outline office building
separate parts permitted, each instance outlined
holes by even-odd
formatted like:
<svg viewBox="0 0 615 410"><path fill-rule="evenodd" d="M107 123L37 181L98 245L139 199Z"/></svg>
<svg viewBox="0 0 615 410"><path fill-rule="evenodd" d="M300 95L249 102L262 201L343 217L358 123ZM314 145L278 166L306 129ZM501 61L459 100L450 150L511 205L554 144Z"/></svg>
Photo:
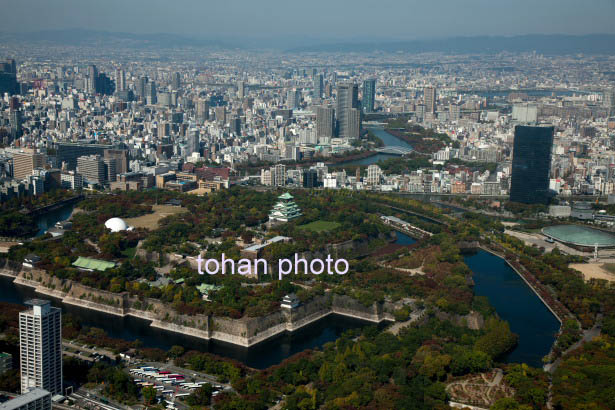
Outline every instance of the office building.
<svg viewBox="0 0 615 410"><path fill-rule="evenodd" d="M188 155L192 155L192 153L196 152L200 152L200 142L199 129L193 128L188 131L186 139L187 143L186 144L186 150Z"/></svg>
<svg viewBox="0 0 615 410"><path fill-rule="evenodd" d="M314 188L318 186L318 172L313 169L309 169L311 170L307 170L303 171L303 187L306 188Z"/></svg>
<svg viewBox="0 0 615 410"><path fill-rule="evenodd" d="M140 77L137 81L135 85L135 92L138 97L143 101L147 98L145 94L146 90L146 86L148 82L148 78L146 77Z"/></svg>
<svg viewBox="0 0 615 410"><path fill-rule="evenodd" d="M290 109L295 109L299 107L301 99L301 91L295 88L296 89L289 90L287 94L287 107Z"/></svg>
<svg viewBox="0 0 615 410"><path fill-rule="evenodd" d="M104 182L115 182L117 177L117 172L116 159L114 158L103 158L104 168L105 174Z"/></svg>
<svg viewBox="0 0 615 410"><path fill-rule="evenodd" d="M333 108L329 107L316 107L316 134L317 138L332 138L334 135L335 125L334 116L334 112Z"/></svg>
<svg viewBox="0 0 615 410"><path fill-rule="evenodd" d="M174 91L180 90L181 86L181 77L179 72L175 72L172 74L171 87Z"/></svg>
<svg viewBox="0 0 615 410"><path fill-rule="evenodd" d="M374 164L368 166L367 173L367 178L366 183L373 186L380 185L383 174L381 169L378 165Z"/></svg>
<svg viewBox="0 0 615 410"><path fill-rule="evenodd" d="M202 99L197 100L196 109L196 119L198 123L202 123L205 121L209 120L209 104L206 100Z"/></svg>
<svg viewBox="0 0 615 410"><path fill-rule="evenodd" d="M271 176L271 185L278 186L286 186L286 166L283 164L278 164L270 168Z"/></svg>
<svg viewBox="0 0 615 410"><path fill-rule="evenodd" d="M245 96L245 82L243 81L238 81L237 86L237 96L239 99L243 99Z"/></svg>
<svg viewBox="0 0 615 410"><path fill-rule="evenodd" d="M323 76L322 74L318 74L313 77L313 97L316 99L320 99L323 97L324 87Z"/></svg>
<svg viewBox="0 0 615 410"><path fill-rule="evenodd" d="M34 169L44 167L46 160L46 155L39 153L34 149L25 149L13 155L13 177L18 180L24 180L31 176Z"/></svg>
<svg viewBox="0 0 615 410"><path fill-rule="evenodd" d="M339 83L337 89L337 107L336 112L337 118L338 136L344 138L350 138L351 118L355 119L350 110L359 108L358 95L358 86L354 83ZM360 119L358 125L360 129Z"/></svg>
<svg viewBox="0 0 615 410"><path fill-rule="evenodd" d="M69 171L66 173L61 173L61 187L65 189L77 190L83 188L83 180L82 176L74 171Z"/></svg>
<svg viewBox="0 0 615 410"><path fill-rule="evenodd" d="M436 88L434 87L425 87L424 90L424 99L425 113L430 113L432 114L436 112Z"/></svg>
<svg viewBox="0 0 615 410"><path fill-rule="evenodd" d="M116 85L116 91L121 92L127 91L126 82L126 77L125 72L123 69L117 68L119 69L116 69L115 79Z"/></svg>
<svg viewBox="0 0 615 410"><path fill-rule="evenodd" d="M17 81L17 76L16 63L14 59L9 59L4 62L0 62L0 96L3 96L5 92L11 95L19 93L19 84Z"/></svg>
<svg viewBox="0 0 615 410"><path fill-rule="evenodd" d="M94 65L90 65L87 70L86 83L86 92L93 94L97 92L98 71L96 66Z"/></svg>
<svg viewBox="0 0 615 410"><path fill-rule="evenodd" d="M347 137L351 139L357 139L360 137L361 119L362 114L359 108L353 108L348 110L347 117L348 130Z"/></svg>
<svg viewBox="0 0 615 410"><path fill-rule="evenodd" d="M47 300L34 299L26 302L32 308L19 314L20 350L21 387L22 394L27 393L30 389L37 388L44 389L53 394L62 394L62 350L61 327L61 310L51 306L51 302Z"/></svg>
<svg viewBox="0 0 615 410"><path fill-rule="evenodd" d="M215 110L215 114L216 120L220 126L226 124L226 110L224 106L216 106Z"/></svg>
<svg viewBox="0 0 615 410"><path fill-rule="evenodd" d="M23 128L22 130L23 122L23 112L20 110L12 107L9 111L9 119L10 127L11 139L14 140L21 137L23 133Z"/></svg>
<svg viewBox="0 0 615 410"><path fill-rule="evenodd" d="M77 172L82 175L84 182L91 184L96 184L103 185L107 180L107 168L103 158L99 155L92 155L88 156L83 156L78 158L77 163Z"/></svg>
<svg viewBox="0 0 615 410"><path fill-rule="evenodd" d="M57 150L56 154L59 167L65 162L67 169L74 170L77 165L77 158L89 155L104 155L104 150L113 149L113 146L109 145L81 143L66 143L62 142L57 144Z"/></svg>
<svg viewBox="0 0 615 410"><path fill-rule="evenodd" d="M0 410L52 410L52 396L50 392L44 389L35 388L19 396L0 405Z"/></svg>
<svg viewBox="0 0 615 410"><path fill-rule="evenodd" d="M519 126L515 126L510 197L510 201L530 204L547 203L549 199L549 178L554 131L554 127Z"/></svg>
<svg viewBox="0 0 615 410"><path fill-rule="evenodd" d="M538 116L538 107L534 104L514 104L512 111L512 120L518 123L527 125L536 123Z"/></svg>
<svg viewBox="0 0 615 410"><path fill-rule="evenodd" d="M374 112L375 108L375 101L376 83L376 79L368 79L363 82L362 99L362 108L364 113L370 113Z"/></svg>
<svg viewBox="0 0 615 410"><path fill-rule="evenodd" d="M146 104L150 105L154 105L157 104L157 91L156 82L154 81L149 81L145 86L145 98Z"/></svg>
<svg viewBox="0 0 615 410"><path fill-rule="evenodd" d="M104 159L111 159L115 160L115 168L118 174L123 174L128 172L128 163L127 150L119 149L104 149Z"/></svg>

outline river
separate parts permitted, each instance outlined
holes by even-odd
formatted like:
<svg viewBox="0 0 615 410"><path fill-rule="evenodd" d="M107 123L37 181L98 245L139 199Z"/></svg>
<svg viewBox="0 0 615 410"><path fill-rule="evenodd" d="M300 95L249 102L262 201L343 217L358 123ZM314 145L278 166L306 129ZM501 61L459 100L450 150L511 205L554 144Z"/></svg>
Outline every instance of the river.
<svg viewBox="0 0 615 410"><path fill-rule="evenodd" d="M400 139L385 131L383 127L379 126L371 126L367 127L371 132L383 141L385 147L392 146L399 146L405 148L412 148L412 146L405 141ZM364 166L374 164L382 160L399 157L398 155L394 155L378 153L378 154L369 157L354 161L342 162L335 165L360 165Z"/></svg>

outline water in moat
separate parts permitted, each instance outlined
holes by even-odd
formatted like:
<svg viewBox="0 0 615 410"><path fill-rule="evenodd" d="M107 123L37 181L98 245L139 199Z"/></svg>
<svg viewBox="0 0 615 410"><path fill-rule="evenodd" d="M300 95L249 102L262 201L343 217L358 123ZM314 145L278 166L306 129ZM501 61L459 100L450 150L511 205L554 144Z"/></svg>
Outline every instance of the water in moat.
<svg viewBox="0 0 615 410"><path fill-rule="evenodd" d="M551 349L560 326L559 322L533 291L513 269L501 258L483 250L478 250L476 253L464 256L464 261L473 272L473 279L475 283L474 293L479 296L486 296L501 318L508 322L512 331L520 336L518 345L504 357L503 361L515 363L525 363L537 367L542 367L542 359Z"/></svg>
<svg viewBox="0 0 615 410"><path fill-rule="evenodd" d="M296 353L312 348L322 347L325 343L335 341L345 330L367 326L367 322L336 315L331 315L292 334L285 334L250 348L246 348L216 341L208 341L163 330L151 328L148 321L131 317L120 318L103 313L61 303L54 299L54 304L61 307L65 313L70 313L79 318L84 326L103 328L111 337L132 340L138 339L146 346L167 350L174 345L181 345L186 348L209 352L238 360L249 366L261 369L277 364ZM474 273L475 293L482 296L487 296L501 317L509 322L512 330L520 336L518 346L503 359L509 362L523 362L540 367L542 357L548 353L560 324L521 278L500 258L479 249L477 253L465 256L464 260ZM32 288L14 285L11 278L0 277L0 301L22 304L27 300L37 296ZM409 245L417 241L407 235L398 232L396 244Z"/></svg>
<svg viewBox="0 0 615 410"><path fill-rule="evenodd" d="M486 296L501 318L508 322L512 331L519 336L519 341L516 347L501 359L506 362L517 363L525 363L537 367L542 367L542 359L551 349L560 326L559 322L533 291L513 269L501 258L483 250L464 256L464 261L473 272L474 288L474 293L479 296ZM398 231L396 244L407 245L417 242L412 238Z"/></svg>
<svg viewBox="0 0 615 410"><path fill-rule="evenodd" d="M58 222L67 220L71 215L75 206L74 203L65 205L57 209L38 216L36 218L36 222L39 230L35 236L41 236L43 235Z"/></svg>
<svg viewBox="0 0 615 410"><path fill-rule="evenodd" d="M142 342L143 346L167 350L174 345L180 345L189 350L191 349L208 352L240 361L253 368L262 369L279 363L290 356L308 349L319 348L325 344L335 340L347 330L366 326L372 324L364 321L337 315L330 315L293 333L287 333L266 341L255 346L247 348L217 341L209 341L155 328L149 327L149 321L129 316L123 318L71 305L62 304L59 300L39 295L31 288L14 284L11 278L0 276L0 301L21 304L34 297L41 297L52 300L53 304L62 308L64 314L71 314L79 318L83 326L103 328L110 337L133 341L137 339Z"/></svg>

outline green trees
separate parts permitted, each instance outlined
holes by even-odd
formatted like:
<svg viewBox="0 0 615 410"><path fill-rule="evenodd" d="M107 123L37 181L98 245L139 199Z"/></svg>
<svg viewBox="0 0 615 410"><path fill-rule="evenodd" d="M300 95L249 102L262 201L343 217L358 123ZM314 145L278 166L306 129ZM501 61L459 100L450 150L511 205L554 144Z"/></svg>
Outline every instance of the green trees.
<svg viewBox="0 0 615 410"><path fill-rule="evenodd" d="M554 407L566 410L579 409L615 409L615 339L606 335L597 338L565 356L553 377L553 401Z"/></svg>
<svg viewBox="0 0 615 410"><path fill-rule="evenodd" d="M211 384L207 383L197 389L190 395L186 399L186 403L191 406L206 406L210 404L213 391Z"/></svg>
<svg viewBox="0 0 615 410"><path fill-rule="evenodd" d="M157 392L153 387L146 386L148 387L143 388L141 392L141 393L143 397L143 403L147 406L152 405L155 403Z"/></svg>
<svg viewBox="0 0 615 410"><path fill-rule="evenodd" d="M477 340L475 344L475 349L484 352L494 359L499 357L503 354L507 352L515 346L517 342L517 336L511 332L508 323L495 318L491 318L486 321L485 328L486 333Z"/></svg>
<svg viewBox="0 0 615 410"><path fill-rule="evenodd" d="M519 403L513 398L502 398L497 400L495 404L491 406L491 410L532 410L532 407L528 405L524 405Z"/></svg>

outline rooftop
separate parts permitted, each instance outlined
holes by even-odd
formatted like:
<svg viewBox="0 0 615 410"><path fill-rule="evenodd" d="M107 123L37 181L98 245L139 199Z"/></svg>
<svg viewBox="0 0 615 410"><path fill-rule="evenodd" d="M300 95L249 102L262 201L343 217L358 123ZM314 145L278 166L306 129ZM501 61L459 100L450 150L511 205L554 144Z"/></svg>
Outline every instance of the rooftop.
<svg viewBox="0 0 615 410"><path fill-rule="evenodd" d="M575 225L557 225L543 228L542 232L545 235L561 242L581 246L588 246L593 247L597 245L599 247L608 247L615 246L615 235L585 226Z"/></svg>
<svg viewBox="0 0 615 410"><path fill-rule="evenodd" d="M111 262L102 260L94 259L80 256L72 265L79 268L91 270L104 271L111 268L115 267L115 262Z"/></svg>
<svg viewBox="0 0 615 410"><path fill-rule="evenodd" d="M35 388L26 393L19 396L0 405L0 410L11 410L20 408L24 406L33 401L41 399L46 396L50 396L50 393L46 390L38 388Z"/></svg>

